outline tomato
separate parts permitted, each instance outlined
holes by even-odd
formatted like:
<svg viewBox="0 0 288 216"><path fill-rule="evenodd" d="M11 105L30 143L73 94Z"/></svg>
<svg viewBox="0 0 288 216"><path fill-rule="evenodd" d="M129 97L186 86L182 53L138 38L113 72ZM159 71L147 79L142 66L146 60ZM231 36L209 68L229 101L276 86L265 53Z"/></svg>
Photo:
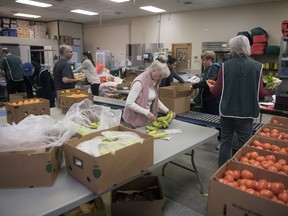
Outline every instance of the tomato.
<svg viewBox="0 0 288 216"><path fill-rule="evenodd" d="M227 184L227 180L223 178L219 178L221 179L217 179L218 181L222 183Z"/></svg>
<svg viewBox="0 0 288 216"><path fill-rule="evenodd" d="M279 171L281 171L283 166L281 163L277 162L275 162L274 165L277 169Z"/></svg>
<svg viewBox="0 0 288 216"><path fill-rule="evenodd" d="M283 159L279 159L278 162L279 163L283 165L287 165L287 161Z"/></svg>
<svg viewBox="0 0 288 216"><path fill-rule="evenodd" d="M254 189L256 187L257 183L255 180L247 179L245 182L245 186L248 188Z"/></svg>
<svg viewBox="0 0 288 216"><path fill-rule="evenodd" d="M283 154L287 154L286 148L281 148L278 152L278 153Z"/></svg>
<svg viewBox="0 0 288 216"><path fill-rule="evenodd" d="M249 162L249 160L246 156L242 156L240 160L240 162L247 163Z"/></svg>
<svg viewBox="0 0 288 216"><path fill-rule="evenodd" d="M226 186L227 185L234 187L238 187L238 186L237 182L233 181L234 182L227 182Z"/></svg>
<svg viewBox="0 0 288 216"><path fill-rule="evenodd" d="M242 185L238 186L239 189L244 191L248 188L244 185Z"/></svg>
<svg viewBox="0 0 288 216"><path fill-rule="evenodd" d="M276 133L271 133L270 136L274 138L278 138L278 135L280 134Z"/></svg>
<svg viewBox="0 0 288 216"><path fill-rule="evenodd" d="M254 178L254 174L251 172L247 170L242 170L241 173L241 177L247 179L253 179Z"/></svg>
<svg viewBox="0 0 288 216"><path fill-rule="evenodd" d="M283 192L285 188L284 184L280 182L272 182L270 188L270 190L274 193L272 194L277 195Z"/></svg>
<svg viewBox="0 0 288 216"><path fill-rule="evenodd" d="M266 160L271 160L272 162L276 162L276 157L273 155L266 155L265 159L266 157Z"/></svg>
<svg viewBox="0 0 288 216"><path fill-rule="evenodd" d="M234 177L231 175L227 175L223 178L228 181L227 182L227 183L230 182L234 182Z"/></svg>
<svg viewBox="0 0 288 216"><path fill-rule="evenodd" d="M238 186L246 185L245 184L247 179L238 179L237 182Z"/></svg>
<svg viewBox="0 0 288 216"><path fill-rule="evenodd" d="M279 200L285 202L283 203L288 203L288 193L279 193L277 197Z"/></svg>
<svg viewBox="0 0 288 216"><path fill-rule="evenodd" d="M279 134L279 131L278 130L274 128L274 129L271 130L270 133L274 133Z"/></svg>
<svg viewBox="0 0 288 216"><path fill-rule="evenodd" d="M260 179L256 185L255 188L257 191L260 191L264 189L268 189L269 187L269 182L265 179Z"/></svg>
<svg viewBox="0 0 288 216"><path fill-rule="evenodd" d="M250 159L250 154L252 153L248 152L244 155L249 159Z"/></svg>
<svg viewBox="0 0 288 216"><path fill-rule="evenodd" d="M259 196L266 197L264 198L272 199L274 195L273 195L272 191L271 191L267 189L264 189L259 192Z"/></svg>
<svg viewBox="0 0 288 216"><path fill-rule="evenodd" d="M253 146L257 147L258 146L262 146L262 143L260 141L256 140L254 140L252 144Z"/></svg>
<svg viewBox="0 0 288 216"><path fill-rule="evenodd" d="M227 170L224 172L224 176L230 175L233 176L234 174L232 170Z"/></svg>
<svg viewBox="0 0 288 216"><path fill-rule="evenodd" d="M271 148L271 144L269 143L263 143L262 145L263 149L268 150L272 149Z"/></svg>
<svg viewBox="0 0 288 216"><path fill-rule="evenodd" d="M261 161L260 163L263 168L266 169L271 165L273 164L273 162L269 160L270 161Z"/></svg>
<svg viewBox="0 0 288 216"><path fill-rule="evenodd" d="M265 127L262 129L262 132L266 133L270 133L270 129Z"/></svg>
<svg viewBox="0 0 288 216"><path fill-rule="evenodd" d="M279 122L275 119L270 122L273 124L279 124Z"/></svg>
<svg viewBox="0 0 288 216"><path fill-rule="evenodd" d="M266 136L266 133L262 132L259 132L258 135L262 136Z"/></svg>
<svg viewBox="0 0 288 216"><path fill-rule="evenodd" d="M254 190L254 189L249 188L244 191L253 195L259 196L259 192Z"/></svg>
<svg viewBox="0 0 288 216"><path fill-rule="evenodd" d="M216 81L214 80L208 79L207 82L213 85L215 85Z"/></svg>
<svg viewBox="0 0 288 216"><path fill-rule="evenodd" d="M271 151L279 151L280 149L280 147L275 145L271 145Z"/></svg>
<svg viewBox="0 0 288 216"><path fill-rule="evenodd" d="M271 165L267 167L267 170L272 171L278 172L278 170L276 166L272 165Z"/></svg>
<svg viewBox="0 0 288 216"><path fill-rule="evenodd" d="M288 165L284 165L283 164L282 169L288 176Z"/></svg>
<svg viewBox="0 0 288 216"><path fill-rule="evenodd" d="M262 162L260 161L265 161L267 159L263 156L258 156L256 159L256 161Z"/></svg>
<svg viewBox="0 0 288 216"><path fill-rule="evenodd" d="M240 179L241 174L240 170L235 170L233 171L234 175L234 179L236 180Z"/></svg>
<svg viewBox="0 0 288 216"><path fill-rule="evenodd" d="M287 133L283 133L282 135L282 139L288 139L288 134Z"/></svg>
<svg viewBox="0 0 288 216"><path fill-rule="evenodd" d="M254 151L252 152L250 152L249 159L255 159L259 156L258 152Z"/></svg>

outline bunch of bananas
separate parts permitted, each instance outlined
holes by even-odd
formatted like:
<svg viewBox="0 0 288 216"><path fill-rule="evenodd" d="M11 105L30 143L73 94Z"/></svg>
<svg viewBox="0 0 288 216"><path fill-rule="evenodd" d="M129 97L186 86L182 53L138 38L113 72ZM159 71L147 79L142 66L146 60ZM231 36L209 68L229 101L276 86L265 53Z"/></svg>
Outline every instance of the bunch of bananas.
<svg viewBox="0 0 288 216"><path fill-rule="evenodd" d="M166 116L158 117L157 117L156 121L154 121L149 125L146 126L147 132L148 134L153 136L155 139L165 137L167 134L163 132L159 133L157 133L158 129L163 129L168 128L168 127L172 120L174 116L173 112L171 111L169 111Z"/></svg>

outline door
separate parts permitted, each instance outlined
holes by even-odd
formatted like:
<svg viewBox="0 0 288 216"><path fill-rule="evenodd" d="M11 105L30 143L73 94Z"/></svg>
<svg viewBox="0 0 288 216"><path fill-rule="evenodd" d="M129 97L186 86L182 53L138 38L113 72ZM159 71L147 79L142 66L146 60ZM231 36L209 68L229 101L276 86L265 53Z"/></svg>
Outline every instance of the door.
<svg viewBox="0 0 288 216"><path fill-rule="evenodd" d="M177 62L176 70L190 69L191 67L192 46L192 44L190 43L182 43L180 44L172 44L172 48L173 56L176 58Z"/></svg>

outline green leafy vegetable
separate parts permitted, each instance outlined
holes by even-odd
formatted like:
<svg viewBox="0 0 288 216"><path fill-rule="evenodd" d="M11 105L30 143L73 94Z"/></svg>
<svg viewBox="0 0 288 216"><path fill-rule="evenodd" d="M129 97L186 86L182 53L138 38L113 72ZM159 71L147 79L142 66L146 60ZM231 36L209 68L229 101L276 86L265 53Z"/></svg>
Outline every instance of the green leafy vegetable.
<svg viewBox="0 0 288 216"><path fill-rule="evenodd" d="M268 75L267 75L263 77L263 81L266 85L265 84L265 89L273 89L280 85L282 82L283 81L275 77Z"/></svg>

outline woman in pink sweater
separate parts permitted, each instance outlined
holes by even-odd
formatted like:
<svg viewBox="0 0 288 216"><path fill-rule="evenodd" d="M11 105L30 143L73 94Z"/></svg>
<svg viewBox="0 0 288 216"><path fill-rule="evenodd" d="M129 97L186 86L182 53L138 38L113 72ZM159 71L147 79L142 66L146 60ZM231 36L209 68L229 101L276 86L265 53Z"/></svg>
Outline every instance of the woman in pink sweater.
<svg viewBox="0 0 288 216"><path fill-rule="evenodd" d="M169 109L159 100L159 84L163 78L167 78L170 74L169 68L165 62L161 60L155 60L150 66L146 68L144 72L139 75L134 79L129 95L128 95L123 113L123 118L125 122L129 125L133 127L140 127L145 125L151 122L156 120L158 110L164 113L168 113Z"/></svg>

